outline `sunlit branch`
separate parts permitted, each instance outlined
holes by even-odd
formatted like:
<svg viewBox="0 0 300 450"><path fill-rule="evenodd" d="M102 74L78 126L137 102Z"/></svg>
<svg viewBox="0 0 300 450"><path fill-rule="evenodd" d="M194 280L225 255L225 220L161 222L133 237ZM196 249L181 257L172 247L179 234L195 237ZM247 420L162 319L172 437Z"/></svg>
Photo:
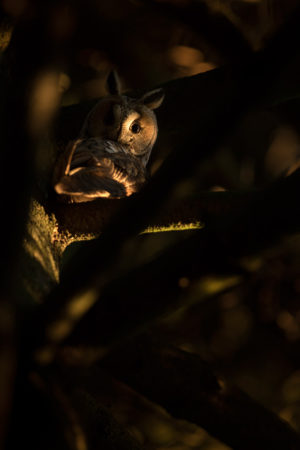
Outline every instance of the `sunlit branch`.
<svg viewBox="0 0 300 450"><path fill-rule="evenodd" d="M254 193L244 204L235 211L225 212L215 216L207 227L194 233L191 237L177 243L156 258L116 278L110 274L108 279L101 278L101 283L91 285L89 289L72 298L67 307L61 310L61 314L56 315L49 313L46 321L40 321L42 328L37 342L46 344L39 349L39 357L47 362L51 361L55 355L55 348L62 342L99 346L100 356L116 341L139 330L164 314L169 313L179 308L184 295L185 301L190 295L189 289L184 289L179 281L183 277L187 278L192 289L195 280L201 287L201 278L211 274L237 276L235 284L239 282L239 276L246 274L239 264L240 258L254 254L276 244L289 233L299 232L300 226L297 197L300 185L299 170L289 177L278 182L268 189Z"/></svg>

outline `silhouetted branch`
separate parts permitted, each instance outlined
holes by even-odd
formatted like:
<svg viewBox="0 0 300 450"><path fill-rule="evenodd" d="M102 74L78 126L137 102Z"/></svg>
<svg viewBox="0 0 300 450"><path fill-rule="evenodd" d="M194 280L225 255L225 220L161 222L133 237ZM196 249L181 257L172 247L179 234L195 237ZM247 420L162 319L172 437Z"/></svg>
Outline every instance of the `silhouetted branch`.
<svg viewBox="0 0 300 450"><path fill-rule="evenodd" d="M239 30L229 21L227 17L219 12L211 11L204 1L191 1L187 4L176 4L168 2L157 2L150 0L142 0L142 3L147 7L169 18L172 18L186 25L193 31L202 37L216 51L219 58L222 62L235 62L238 60L247 58L251 52L251 46Z"/></svg>
<svg viewBox="0 0 300 450"><path fill-rule="evenodd" d="M175 417L187 420L200 426L235 450L271 449L276 450L296 450L300 445L300 438L297 433L275 415L254 401L237 388L232 387L219 377L196 355L171 347L163 345L159 339L145 338L139 337L136 342L120 349L115 355L111 355L101 363L109 372L153 401L159 404Z"/></svg>
<svg viewBox="0 0 300 450"><path fill-rule="evenodd" d="M66 339L67 344L86 344L98 348L100 356L108 350L112 344L124 337L136 332L157 318L176 309L193 294L191 283L191 295L188 289L183 289L179 281L183 276L191 282L198 280L198 289L195 301L199 292L199 278L212 274L238 276L244 273L240 268L239 261L241 257L252 255L273 245L290 233L298 232L300 228L298 201L298 194L300 186L300 171L276 183L270 188L253 193L236 211L224 212L215 216L207 227L195 233L190 237L176 244L156 258L117 278L110 276L107 282L104 278L89 291L81 296L82 305L86 305L76 317L71 313L76 306L76 298L57 316L50 307L39 321L37 343L49 343L53 358L56 345ZM64 334L52 334L52 330L63 325Z"/></svg>
<svg viewBox="0 0 300 450"><path fill-rule="evenodd" d="M129 434L114 418L110 412L105 408L97 403L97 402L91 395L86 392L87 388L85 386L83 391L77 390L74 396L74 401L77 407L85 429L87 433L87 439L90 449L97 449L104 448L108 450L137 450L141 449L137 442Z"/></svg>
<svg viewBox="0 0 300 450"><path fill-rule="evenodd" d="M99 449L103 448L109 450L138 450L141 448L125 428L118 423L109 410L102 405L94 394L94 389L90 385L90 379L81 377L70 373L68 378L63 384L61 381L61 395L64 396L73 412L77 417L82 429L82 432L85 438L87 450L92 449ZM95 385L103 384L103 378L99 372ZM107 381L105 378L104 383Z"/></svg>

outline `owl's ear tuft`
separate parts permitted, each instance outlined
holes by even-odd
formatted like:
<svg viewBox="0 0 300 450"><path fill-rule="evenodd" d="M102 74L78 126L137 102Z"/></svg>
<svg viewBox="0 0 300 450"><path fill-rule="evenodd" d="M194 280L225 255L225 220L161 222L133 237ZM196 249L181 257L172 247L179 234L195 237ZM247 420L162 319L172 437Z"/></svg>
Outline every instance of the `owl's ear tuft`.
<svg viewBox="0 0 300 450"><path fill-rule="evenodd" d="M114 70L112 70L109 74L107 80L107 87L109 94L114 95L120 95L121 91L121 85L119 77L116 71Z"/></svg>
<svg viewBox="0 0 300 450"><path fill-rule="evenodd" d="M164 99L165 94L162 88L157 88L159 89L152 90L146 93L141 99L142 103L150 109L155 109L159 107L162 103Z"/></svg>

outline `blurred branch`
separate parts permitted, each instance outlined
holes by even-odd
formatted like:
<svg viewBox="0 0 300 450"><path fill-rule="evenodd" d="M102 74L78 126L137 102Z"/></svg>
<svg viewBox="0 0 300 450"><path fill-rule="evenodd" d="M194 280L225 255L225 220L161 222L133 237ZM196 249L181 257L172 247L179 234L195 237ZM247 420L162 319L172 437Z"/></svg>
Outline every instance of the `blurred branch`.
<svg viewBox="0 0 300 450"><path fill-rule="evenodd" d="M20 262L22 255L22 242L24 238L29 209L29 205L35 178L35 164L40 142L52 119L56 103L51 101L56 98L55 89L47 92L47 99L49 103L54 105L42 119L42 115L48 107L47 101L43 103L41 99L41 87L47 87L43 83L48 80L48 70L56 70L61 53L57 52L58 47L63 52L63 40L53 34L53 13L59 2L46 2L20 6L29 7L29 15L25 11L22 18L15 26L11 36L7 36L9 42L5 51L1 56L0 79L0 143L2 170L0 180L2 217L0 231L2 238L0 276L0 299L2 303L0 307L1 321L1 338L4 338L1 347L0 365L1 371L1 387L5 394L1 396L0 415L1 425L6 425L7 417L12 413L11 431L7 444L9 449L13 444L15 430L20 431L21 423L24 419L19 413L24 387L27 383L27 361L22 360L23 354L19 350L23 343L20 337L22 328L27 317L23 316L26 300L25 291L19 286ZM1 435L6 432L5 426L1 426ZM43 121L43 126L39 127L39 121Z"/></svg>
<svg viewBox="0 0 300 450"><path fill-rule="evenodd" d="M68 405L69 415L76 414L85 437L85 446L86 450L104 448L108 450L139 450L140 446L127 431L124 427L119 424L108 409L98 402L95 390L91 385L90 377L85 378L78 376L78 370L75 374L70 372L67 378L65 373L63 377L64 381L60 380L59 390L61 399L64 399L64 403ZM103 383L107 383L107 376L104 380L99 370L97 374L96 386L103 387ZM56 391L59 384L56 383Z"/></svg>
<svg viewBox="0 0 300 450"><path fill-rule="evenodd" d="M168 412L177 418L185 419L202 427L235 450L271 449L276 450L296 450L300 445L300 436L274 414L264 408L238 389L230 386L212 372L207 363L203 362L198 356L175 348L163 345L159 339L140 337L133 344L124 346L117 352L102 361L101 365L113 375L141 393L151 400L166 408Z"/></svg>
<svg viewBox="0 0 300 450"><path fill-rule="evenodd" d="M94 398L90 394L86 392L87 388L85 386L83 391L77 391L74 396L76 405L79 411L84 423L88 438L89 448L94 449L104 448L108 450L137 450L142 449L133 438L114 418L110 412L105 408L98 404Z"/></svg>
<svg viewBox="0 0 300 450"><path fill-rule="evenodd" d="M53 413L61 429L60 436L65 438L67 447L73 450L105 449L110 450L139 450L139 446L126 430L118 423L109 410L100 404L94 394L95 389L91 388L89 382L81 376L81 371L76 371L76 373L70 373L62 372L56 366L56 370L38 373L34 373L32 376L35 386L51 407ZM99 370L96 385L100 383L100 389L107 380L107 375L104 380ZM56 445L51 448L57 448ZM45 426L41 423L41 427Z"/></svg>
<svg viewBox="0 0 300 450"><path fill-rule="evenodd" d="M183 4L182 5L168 2L158 2L151 0L141 0L141 3L147 7L169 18L171 17L179 22L184 24L207 41L217 51L218 57L223 62L234 62L241 59L246 59L251 52L251 46L242 34L227 17L219 12L212 11L207 5L205 1L193 0Z"/></svg>
<svg viewBox="0 0 300 450"><path fill-rule="evenodd" d="M37 142L27 126L28 120L29 94L32 84L32 77L40 70L43 64L40 57L40 47L33 44L29 51L27 46L36 36L36 29L29 29L27 34L21 41L15 36L14 43L9 45L6 53L1 55L0 80L0 142L2 173L0 179L0 189L2 193L1 205L2 217L0 225L1 242L0 287L1 343L0 354L1 388L3 392L0 403L1 441L5 432L8 416L11 411L12 392L14 383L16 350L15 321L18 300L15 291L15 280L17 273L22 239L24 234L29 202L29 196L33 171L34 152ZM9 65L12 48L16 60ZM43 37L38 43L43 46ZM10 34L6 39L10 40Z"/></svg>

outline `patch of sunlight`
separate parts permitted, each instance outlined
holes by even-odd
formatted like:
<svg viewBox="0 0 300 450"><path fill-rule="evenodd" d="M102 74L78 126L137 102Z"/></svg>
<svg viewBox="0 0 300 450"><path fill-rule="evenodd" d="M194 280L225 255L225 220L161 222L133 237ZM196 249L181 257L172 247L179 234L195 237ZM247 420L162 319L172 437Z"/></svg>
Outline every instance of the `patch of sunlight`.
<svg viewBox="0 0 300 450"><path fill-rule="evenodd" d="M7 47L11 39L12 32L12 28L10 28L6 30L0 30L0 51L3 52Z"/></svg>
<svg viewBox="0 0 300 450"><path fill-rule="evenodd" d="M207 436L207 434L202 428L194 427L196 428L192 431L183 433L180 433L180 440L181 440L183 444L187 446L187 448L191 448L200 447L204 442Z"/></svg>
<svg viewBox="0 0 300 450"><path fill-rule="evenodd" d="M230 447L229 447L223 443L220 442L214 439L212 439L209 443L205 445L205 450L230 450Z"/></svg>
<svg viewBox="0 0 300 450"><path fill-rule="evenodd" d="M21 16L29 6L30 1L26 0L2 0L1 5L5 12L15 18Z"/></svg>
<svg viewBox="0 0 300 450"><path fill-rule="evenodd" d="M220 277L216 278L216 277L209 276L201 279L197 284L203 294L207 294L212 295L229 288L234 286L238 284L241 278L242 277L236 276L230 276Z"/></svg>
<svg viewBox="0 0 300 450"><path fill-rule="evenodd" d="M178 279L178 284L180 288L185 289L184 303L180 305L172 312L160 318L160 323L175 323L181 320L187 309L196 304L210 297L223 292L238 285L243 278L239 276L206 276L208 277L203 277L196 281L190 280L186 277L182 277Z"/></svg>
<svg viewBox="0 0 300 450"><path fill-rule="evenodd" d="M300 325L296 317L288 311L286 310L281 310L278 314L276 320L277 324L283 331L285 333L288 340L295 341L299 339L300 335Z"/></svg>
<svg viewBox="0 0 300 450"><path fill-rule="evenodd" d="M28 117L28 124L32 133L40 133L44 131L50 122L55 112L59 105L61 93L61 86L62 80L60 77L58 72L49 70L39 74L34 81L32 89L30 93L30 101Z"/></svg>
<svg viewBox="0 0 300 450"><path fill-rule="evenodd" d="M60 341L68 335L71 330L72 326L72 322L65 318L56 321L49 326L47 330L47 338L53 342L58 342Z"/></svg>
<svg viewBox="0 0 300 450"><path fill-rule="evenodd" d="M35 354L35 358L37 362L41 365L45 365L49 364L53 361L55 353L55 348L52 346L48 346L46 347L45 347L36 351Z"/></svg>
<svg viewBox="0 0 300 450"><path fill-rule="evenodd" d="M96 289L90 289L90 290L73 298L66 307L64 311L63 316L51 324L46 331L48 339L53 342L59 342L65 338L70 332L73 328L75 324L78 320L86 311L90 309L97 299L98 295Z"/></svg>
<svg viewBox="0 0 300 450"><path fill-rule="evenodd" d="M189 278L185 277L180 277L182 278L179 278L178 282L178 286L184 289L185 288L189 287L190 283L190 282Z"/></svg>
<svg viewBox="0 0 300 450"><path fill-rule="evenodd" d="M77 450L88 450L88 447L84 433L80 426L76 424L74 424L73 427L73 431L75 435L76 444Z"/></svg>
<svg viewBox="0 0 300 450"><path fill-rule="evenodd" d="M201 50L191 47L180 45L176 45L171 48L168 54L168 57L171 63L178 67L179 71L180 69L187 75L193 75L211 70L216 67L213 63L205 60L204 54Z"/></svg>
<svg viewBox="0 0 300 450"><path fill-rule="evenodd" d="M291 425L292 425L293 421L293 409L291 407L287 407L283 409L279 412L279 415L280 417Z"/></svg>
<svg viewBox="0 0 300 450"><path fill-rule="evenodd" d="M274 176L278 176L288 169L299 159L300 149L300 142L299 137L292 127L286 126L281 126L276 130L275 135L271 144L266 154L265 159L265 165L268 172Z"/></svg>
<svg viewBox="0 0 300 450"><path fill-rule="evenodd" d="M89 291L82 295L77 296L69 303L67 307L66 312L69 317L73 319L77 319L81 317L85 312L91 308L95 302L98 297L98 294L96 290L92 289L89 290Z"/></svg>
<svg viewBox="0 0 300 450"><path fill-rule="evenodd" d="M60 93L63 93L69 89L71 85L71 80L69 76L66 73L62 72L59 74L58 83L58 88Z"/></svg>
<svg viewBox="0 0 300 450"><path fill-rule="evenodd" d="M169 444L177 438L177 434L176 430L169 421L161 420L157 418L153 417L149 418L149 416L146 421L140 424L143 432L146 437L152 444L157 445L164 445Z"/></svg>
<svg viewBox="0 0 300 450"><path fill-rule="evenodd" d="M137 426L131 425L132 426L127 426L127 430L132 437L141 445L143 445L145 440L144 437L143 433L138 428Z"/></svg>
<svg viewBox="0 0 300 450"><path fill-rule="evenodd" d="M173 47L172 47L169 52L169 57L171 61L180 66L185 66L189 67L204 61L204 55L202 51L198 49L186 46L181 45L177 45Z"/></svg>
<svg viewBox="0 0 300 450"><path fill-rule="evenodd" d="M147 234L160 232L181 231L194 230L198 230L204 228L204 223L199 222L201 221L195 221L197 222L186 223L182 223L180 222L171 224L167 226L153 226L148 227L142 232L139 234Z"/></svg>
<svg viewBox="0 0 300 450"><path fill-rule="evenodd" d="M288 377L283 386L282 391L284 399L287 403L293 403L300 402L300 370L297 370L294 372Z"/></svg>
<svg viewBox="0 0 300 450"><path fill-rule="evenodd" d="M246 257L241 259L240 262L243 268L244 268L250 272L255 272L262 268L264 261L261 257L262 256L257 256L251 257Z"/></svg>

